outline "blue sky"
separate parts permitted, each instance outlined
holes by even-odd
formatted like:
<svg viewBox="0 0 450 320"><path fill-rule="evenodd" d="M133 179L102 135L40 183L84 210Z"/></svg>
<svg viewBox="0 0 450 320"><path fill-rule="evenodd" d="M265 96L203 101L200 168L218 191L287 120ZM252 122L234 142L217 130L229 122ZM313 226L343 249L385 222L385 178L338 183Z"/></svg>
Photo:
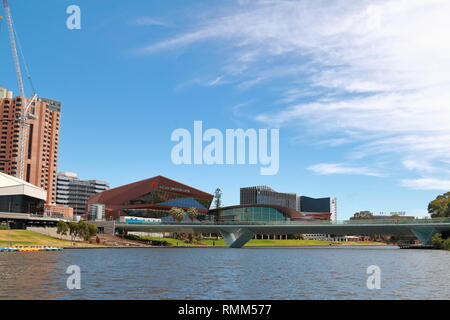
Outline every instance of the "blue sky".
<svg viewBox="0 0 450 320"><path fill-rule="evenodd" d="M116 186L161 174L212 193L216 187L222 188L226 206L239 203L239 187L265 184L281 192L292 192L313 197L334 196L338 198L338 218L343 219L362 209L380 212L402 211L421 216L425 215L428 202L441 193L450 190L450 74L449 2L444 0L378 1L199 1L107 1L45 0L38 3L22 0L10 0L17 31L39 95L63 101L59 171L76 171L81 178L105 180ZM260 176L259 165L174 165L169 157L175 142L170 141L171 132L178 128L193 129L193 120L202 120L205 128L231 129L242 128L280 128L280 170L276 176ZM8 41L6 26L2 21L0 35L1 85L18 92ZM81 30L68 30L66 8L73 3L81 7Z"/></svg>

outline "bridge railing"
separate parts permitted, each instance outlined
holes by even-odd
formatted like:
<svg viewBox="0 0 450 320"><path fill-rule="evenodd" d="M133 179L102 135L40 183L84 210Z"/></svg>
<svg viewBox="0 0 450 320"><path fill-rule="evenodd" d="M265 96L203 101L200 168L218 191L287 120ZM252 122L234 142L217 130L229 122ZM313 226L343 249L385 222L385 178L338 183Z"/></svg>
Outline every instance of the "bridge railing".
<svg viewBox="0 0 450 320"><path fill-rule="evenodd" d="M344 220L333 221L321 220L301 221L297 220L285 221L243 221L245 220L237 221L199 221L189 222L185 221L181 222L171 222L169 221L157 223L153 222L139 222L138 225L155 225L159 224L168 225L184 225L188 226L193 225L256 225L254 226L263 225L346 225L389 224L421 224L450 223L450 218L415 219L401 219L366 219ZM132 222L117 222L121 224L137 224Z"/></svg>

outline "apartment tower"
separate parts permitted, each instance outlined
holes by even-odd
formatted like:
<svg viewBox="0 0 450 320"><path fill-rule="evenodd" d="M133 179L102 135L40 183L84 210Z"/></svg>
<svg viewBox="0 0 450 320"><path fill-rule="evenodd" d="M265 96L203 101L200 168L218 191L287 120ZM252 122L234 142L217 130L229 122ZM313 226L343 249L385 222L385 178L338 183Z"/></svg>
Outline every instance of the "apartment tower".
<svg viewBox="0 0 450 320"><path fill-rule="evenodd" d="M61 103L50 99L42 98L38 98L31 106L29 112L34 115L32 119L28 120L29 127L25 147L24 172L23 179L28 182L44 189L48 192L46 201L48 204L55 203L56 197L56 179L60 124ZM23 97L13 97L13 92L4 88L0 88L0 120L1 124L0 137L0 171L9 175L18 177L18 166L19 140L21 136L21 130L17 120L28 100Z"/></svg>

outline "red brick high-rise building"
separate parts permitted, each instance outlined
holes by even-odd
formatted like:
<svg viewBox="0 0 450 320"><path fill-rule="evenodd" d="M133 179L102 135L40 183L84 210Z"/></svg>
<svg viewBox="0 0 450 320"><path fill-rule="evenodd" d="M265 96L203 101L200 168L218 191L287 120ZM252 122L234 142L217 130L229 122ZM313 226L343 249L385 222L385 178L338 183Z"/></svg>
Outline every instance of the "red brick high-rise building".
<svg viewBox="0 0 450 320"><path fill-rule="evenodd" d="M24 170L23 179L28 182L44 189L47 191L47 203L54 203L56 195L56 178L58 153L61 103L56 101L44 98L38 98L31 106L29 111L36 116L28 121L29 127L25 147ZM18 157L19 149L19 141L21 137L21 130L17 120L26 105L27 100L22 97L17 97L13 98L12 92L0 87L0 172L13 176L18 176L19 168L18 170L19 161Z"/></svg>

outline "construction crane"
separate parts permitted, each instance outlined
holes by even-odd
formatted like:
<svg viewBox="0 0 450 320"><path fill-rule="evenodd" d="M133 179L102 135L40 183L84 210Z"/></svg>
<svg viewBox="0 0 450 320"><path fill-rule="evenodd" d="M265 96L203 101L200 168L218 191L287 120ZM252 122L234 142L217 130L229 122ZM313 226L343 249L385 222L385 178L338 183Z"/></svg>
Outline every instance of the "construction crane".
<svg viewBox="0 0 450 320"><path fill-rule="evenodd" d="M15 30L9 5L7 0L3 0L3 4L5 11L10 43L17 79L20 95L24 101L24 105L22 108L22 112L18 115L17 120L20 129L20 133L18 155L18 164L17 177L24 180L25 170L25 153L26 142L28 135L28 128L29 124L28 121L35 118L34 114L30 113L30 108L37 99L37 94L33 93L30 99L26 99L22 75L19 58L17 50L17 41L16 43L17 34ZM24 61L28 76L31 83L31 77L29 76L28 69Z"/></svg>

